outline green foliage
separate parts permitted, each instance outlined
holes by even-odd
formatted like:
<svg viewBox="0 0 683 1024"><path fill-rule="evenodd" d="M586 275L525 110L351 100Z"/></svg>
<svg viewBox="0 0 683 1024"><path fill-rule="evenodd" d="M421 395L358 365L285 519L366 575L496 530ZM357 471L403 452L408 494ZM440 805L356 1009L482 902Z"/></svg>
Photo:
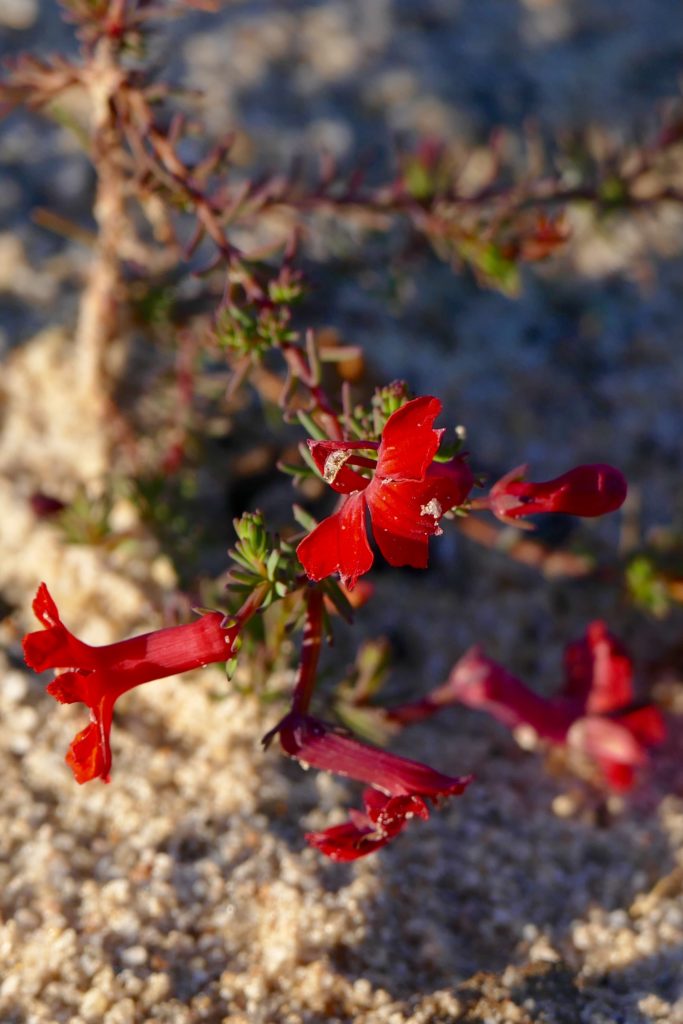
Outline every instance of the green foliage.
<svg viewBox="0 0 683 1024"><path fill-rule="evenodd" d="M664 617L670 609L671 601L666 582L649 555L644 554L636 556L627 566L625 575L628 590L632 599L637 606L657 617Z"/></svg>
<svg viewBox="0 0 683 1024"><path fill-rule="evenodd" d="M231 591L246 596L263 586L266 592L261 607L266 608L275 600L282 599L301 586L297 576L300 568L292 545L267 531L262 512L245 513L233 522L238 541L228 553L237 566L230 571L228 585Z"/></svg>

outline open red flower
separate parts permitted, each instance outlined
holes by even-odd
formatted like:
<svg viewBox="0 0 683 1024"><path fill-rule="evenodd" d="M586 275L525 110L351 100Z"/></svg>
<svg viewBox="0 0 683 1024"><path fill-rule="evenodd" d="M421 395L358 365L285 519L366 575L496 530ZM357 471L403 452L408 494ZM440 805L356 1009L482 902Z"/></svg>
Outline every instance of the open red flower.
<svg viewBox="0 0 683 1024"><path fill-rule="evenodd" d="M276 732L284 751L304 765L331 772L367 783L371 788L364 792L365 812L351 811L349 823L320 832L306 834L307 841L335 860L352 860L370 853L384 845L400 833L411 818L418 817L425 819L429 817L428 799L435 801L462 793L471 780L471 776L451 777L436 771L428 766L363 743L324 722L307 715L292 712L265 738L267 743Z"/></svg>
<svg viewBox="0 0 683 1024"><path fill-rule="evenodd" d="M32 609L45 628L26 635L23 642L25 661L38 673L50 669L61 669L46 690L61 703L83 702L90 710L90 724L75 737L66 756L77 782L83 783L98 777L108 783L111 764L110 733L115 702L123 694L138 685L229 658L237 631L236 625L225 626L225 617L219 612L206 613L193 623L163 629L105 646L91 646L78 639L63 625L56 605L44 583L40 585Z"/></svg>
<svg viewBox="0 0 683 1024"><path fill-rule="evenodd" d="M366 530L366 511L370 516L374 538L382 554L391 565L426 568L428 560L428 537L441 533L440 520L444 513L464 502L473 485L472 473L464 459L459 457L446 464L434 464L442 432L432 426L442 407L439 399L424 396L409 402L390 416L384 428L380 444L368 441L309 441L310 451L322 475L334 490L347 496L339 510L319 524L298 546L297 553L309 579L318 581L338 571L345 586L352 589L357 579L371 568L374 561ZM353 465L375 469L370 480L354 469ZM356 453L377 449L377 463Z"/></svg>
<svg viewBox="0 0 683 1024"><path fill-rule="evenodd" d="M429 818L428 807L421 798L413 796L390 797L368 787L363 794L364 811L350 809L349 821L322 831L305 833L306 841L325 855L336 861L351 861L374 852L387 844L400 834L413 817Z"/></svg>
<svg viewBox="0 0 683 1024"><path fill-rule="evenodd" d="M447 703L457 701L489 713L508 727L531 726L538 737L553 744L564 745L596 761L609 785L616 790L624 791L632 787L637 769L646 762L648 749L662 742L666 733L661 712L652 704L634 704L632 663L625 649L600 620L590 624L584 637L568 646L565 655L565 684L557 696L551 699L541 697L476 648L466 653L454 667L448 681L416 706L411 716L411 706L396 711L395 720L409 722L425 715L427 701L432 712Z"/></svg>
<svg viewBox="0 0 683 1024"><path fill-rule="evenodd" d="M579 466L549 481L536 483L524 480L527 466L520 466L503 476L491 489L488 500L491 511L504 522L539 513L563 513L583 517L597 517L616 510L623 504L627 493L627 483L620 471L610 465L596 464Z"/></svg>

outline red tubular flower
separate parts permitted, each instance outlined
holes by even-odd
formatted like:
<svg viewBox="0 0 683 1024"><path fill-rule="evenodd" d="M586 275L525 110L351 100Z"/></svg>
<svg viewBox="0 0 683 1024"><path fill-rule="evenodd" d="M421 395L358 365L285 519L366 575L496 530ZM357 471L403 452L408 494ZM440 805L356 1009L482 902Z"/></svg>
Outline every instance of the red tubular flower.
<svg viewBox="0 0 683 1024"><path fill-rule="evenodd" d="M627 491L627 483L620 471L609 465L597 464L577 466L553 480L537 483L523 480L527 466L521 466L504 475L491 489L489 496L489 507L498 518L505 522L538 513L563 513L583 517L597 517L616 510L623 504Z"/></svg>
<svg viewBox="0 0 683 1024"><path fill-rule="evenodd" d="M367 745L308 715L290 713L266 739L266 743L277 731L283 751L304 765L331 772L367 783L371 788L364 793L365 812L352 811L348 823L317 833L307 833L306 840L328 856L338 860L352 860L370 853L384 845L400 833L411 817L429 818L427 799L435 800L461 794L471 780L472 776L450 777L438 772L428 766Z"/></svg>
<svg viewBox="0 0 683 1024"><path fill-rule="evenodd" d="M662 742L665 736L665 725L660 711L652 704L634 705L632 662L623 647L602 622L596 621L589 625L585 637L568 645L565 656L566 683L556 698L548 699L536 694L502 667L473 648L456 664L447 683L416 705L418 710L430 703L433 710L455 700L486 711L509 727L529 724L540 738L557 745L565 745L597 762L607 783L616 790L625 791L634 784L636 769L646 763L648 749ZM408 722L425 714L411 716L409 704L405 709L397 709L396 720Z"/></svg>
<svg viewBox="0 0 683 1024"><path fill-rule="evenodd" d="M480 648L476 647L469 650L455 665L446 683L428 696L437 708L456 701L486 712L510 729L514 729L521 725L530 725L539 737L557 743L564 742L567 732L575 717L569 708L562 705L556 705L531 690L502 666L484 655Z"/></svg>
<svg viewBox="0 0 683 1024"><path fill-rule="evenodd" d="M224 616L218 612L206 613L190 624L167 628L109 645L95 647L82 642L63 625L57 607L45 584L40 585L32 608L45 629L27 634L23 642L25 661L38 673L50 669L62 669L46 689L60 703L82 702L90 708L90 724L75 737L66 756L77 782L83 783L98 777L108 783L111 764L110 734L114 704L122 694L141 684L229 658L237 632L235 624L226 629Z"/></svg>
<svg viewBox="0 0 683 1024"><path fill-rule="evenodd" d="M409 402L390 416L385 426L378 449L376 466L370 459L354 454L360 450L370 451L378 446L372 442L308 441L311 453L322 475L334 490L347 496L340 510L320 523L298 546L297 553L309 579L318 581L338 571L347 589L352 589L357 579L371 568L374 561L366 530L366 511L369 511L374 537L382 554L391 565L426 568L428 560L428 537L442 533L438 522L446 511L464 502L473 484L472 472L463 458L456 458L448 464L432 464L443 432L432 427L442 407L438 399L425 396ZM352 468L353 464L375 469L372 478L368 480Z"/></svg>

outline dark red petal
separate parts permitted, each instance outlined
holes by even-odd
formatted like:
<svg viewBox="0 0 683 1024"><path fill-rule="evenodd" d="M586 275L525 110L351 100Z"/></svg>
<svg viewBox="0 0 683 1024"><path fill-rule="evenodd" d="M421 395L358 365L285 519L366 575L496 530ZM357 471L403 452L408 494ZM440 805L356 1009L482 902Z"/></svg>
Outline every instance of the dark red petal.
<svg viewBox="0 0 683 1024"><path fill-rule="evenodd" d="M379 451L376 477L418 481L422 481L438 449L443 430L433 430L433 422L442 410L442 404L436 397L422 396L409 402L391 415L384 428Z"/></svg>
<svg viewBox="0 0 683 1024"><path fill-rule="evenodd" d="M368 815L381 831L392 836L402 830L411 818L418 817L426 821L429 817L429 810L424 800L417 796L396 796L388 799L381 794L374 790L367 790L364 800Z"/></svg>
<svg viewBox="0 0 683 1024"><path fill-rule="evenodd" d="M39 586L32 604L32 610L41 623L46 627L53 626L61 622L57 607L46 585L43 581Z"/></svg>
<svg viewBox="0 0 683 1024"><path fill-rule="evenodd" d="M432 463L427 472L427 478L442 478L450 481L450 487L448 492L449 508L460 506L465 502L474 484L474 476L468 463L463 456L458 456L445 463Z"/></svg>
<svg viewBox="0 0 683 1024"><path fill-rule="evenodd" d="M87 674L75 671L67 671L59 674L46 688L48 693L61 703L68 704L79 702L89 704L91 691L90 682L93 673Z"/></svg>
<svg viewBox="0 0 683 1024"><path fill-rule="evenodd" d="M666 735L666 725L663 717L658 708L650 704L617 715L616 720L633 734L637 740L646 746L654 746L664 742Z"/></svg>
<svg viewBox="0 0 683 1024"><path fill-rule="evenodd" d="M306 833L304 838L309 845L317 849L324 855L337 862L350 862L370 854L388 844L395 837L384 835L371 826L364 829L356 826L352 821L340 825L332 827L323 831Z"/></svg>
<svg viewBox="0 0 683 1024"><path fill-rule="evenodd" d="M361 450L365 447L363 442L341 442L308 440L308 447L319 471L330 487L339 493L350 494L364 489L369 481L345 464L345 460L352 455L354 451Z"/></svg>
<svg viewBox="0 0 683 1024"><path fill-rule="evenodd" d="M77 734L69 748L65 760L71 768L77 783L82 784L99 777L105 782L109 782L111 765L110 734L113 710L113 702L104 699L97 708L91 711L92 720L86 728Z"/></svg>
<svg viewBox="0 0 683 1024"><path fill-rule="evenodd" d="M565 684L562 695L579 703L582 710L592 714L600 714L628 706L633 698L633 672L631 660L622 644L609 631L604 622L597 620L589 624L585 637L568 644L565 653Z"/></svg>
<svg viewBox="0 0 683 1024"><path fill-rule="evenodd" d="M413 539L394 535L376 524L373 524L373 534L382 555L389 564L395 567L408 566L422 570L428 566L428 541L426 536L418 539Z"/></svg>
<svg viewBox="0 0 683 1024"><path fill-rule="evenodd" d="M367 537L365 522L366 495L362 492L347 498L339 512L322 521L297 547L297 555L309 579L319 581L338 571L344 585L352 590L358 577L369 571L373 562L373 555Z"/></svg>
<svg viewBox="0 0 683 1024"><path fill-rule="evenodd" d="M403 796L389 797L372 789L366 789L363 796L365 812L350 811L350 821L321 832L309 833L305 836L307 842L332 859L339 861L351 861L367 855L384 846L399 834L413 817L429 818L428 808L421 798L413 796Z"/></svg>

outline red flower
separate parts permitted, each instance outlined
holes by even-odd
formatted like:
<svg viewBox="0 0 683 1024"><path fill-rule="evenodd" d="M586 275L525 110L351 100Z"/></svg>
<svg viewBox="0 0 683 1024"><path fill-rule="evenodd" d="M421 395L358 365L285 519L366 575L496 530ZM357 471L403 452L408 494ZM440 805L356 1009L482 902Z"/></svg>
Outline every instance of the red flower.
<svg viewBox="0 0 683 1024"><path fill-rule="evenodd" d="M382 554L391 565L426 568L428 559L428 537L442 533L438 522L446 511L464 502L473 484L472 473L463 458L457 458L448 464L433 464L443 430L433 429L433 423L443 407L438 399L424 396L409 402L390 416L385 426L379 446L373 441L308 441L311 453L322 475L334 490L348 496L338 512L324 520L298 545L297 553L309 579L318 581L338 571L345 586L352 589L357 579L372 567L373 557L366 531L366 509L370 515L374 537ZM370 451L378 448L377 461L353 454L360 450ZM351 467L375 468L372 478L367 479Z"/></svg>
<svg viewBox="0 0 683 1024"><path fill-rule="evenodd" d="M434 710L448 702L457 701L487 712L510 728L525 725L531 726L538 737L558 745L566 745L596 761L609 785L621 791L631 788L635 779L635 770L646 762L648 748L661 743L665 735L665 726L660 711L652 704L636 705L634 701L631 660L623 647L601 621L589 624L585 637L567 646L565 657L566 681L557 698L547 699L535 693L495 662L487 658L476 648L468 652L455 666L447 683L427 697ZM409 706L394 716L399 721L410 721L422 715L411 715Z"/></svg>
<svg viewBox="0 0 683 1024"><path fill-rule="evenodd" d="M596 464L578 466L552 480L538 483L523 480L527 466L521 466L504 475L491 489L489 496L489 507L501 521L512 521L528 515L553 512L586 517L597 517L616 510L623 504L627 491L627 483L620 471L609 465Z"/></svg>
<svg viewBox="0 0 683 1024"><path fill-rule="evenodd" d="M430 816L426 799L437 800L462 793L471 780L472 776L450 777L438 772L428 766L365 744L310 716L291 712L265 739L266 744L277 732L284 751L304 764L367 783L372 788L364 792L365 812L352 811L348 823L320 832L307 834L305 839L332 859L351 860L363 856L384 845L400 833L414 815L426 819Z"/></svg>
<svg viewBox="0 0 683 1024"><path fill-rule="evenodd" d="M66 756L77 782L82 783L98 777L108 782L111 765L110 732L115 701L124 693L141 684L229 658L238 627L225 628L225 616L218 612L206 613L190 624L167 628L109 645L94 647L80 641L62 623L56 605L44 583L40 585L32 609L45 628L25 636L23 644L26 663L35 670L62 669L46 690L61 703L83 702L90 708L90 724L75 737Z"/></svg>
<svg viewBox="0 0 683 1024"><path fill-rule="evenodd" d="M336 861L351 861L374 852L387 844L399 834L413 817L428 818L429 812L423 799L413 796L389 797L369 787L363 793L364 811L353 809L349 812L349 821L322 831L305 833L306 841L325 855Z"/></svg>

